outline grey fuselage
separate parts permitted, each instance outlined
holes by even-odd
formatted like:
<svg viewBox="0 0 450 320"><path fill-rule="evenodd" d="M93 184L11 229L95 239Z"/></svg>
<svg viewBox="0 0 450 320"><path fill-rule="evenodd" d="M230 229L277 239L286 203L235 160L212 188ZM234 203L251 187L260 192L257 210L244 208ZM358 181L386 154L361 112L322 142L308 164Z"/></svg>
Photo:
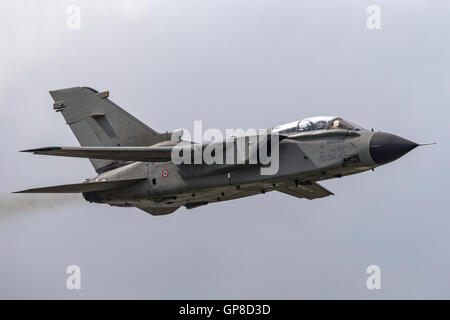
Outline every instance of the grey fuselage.
<svg viewBox="0 0 450 320"><path fill-rule="evenodd" d="M54 101L53 109L61 114L79 142L80 147L68 146L54 146L21 150L35 154L83 158L88 158L98 175L81 183L26 189L17 193L82 193L86 201L124 207L136 207L153 215L168 214L183 206L189 209L210 203L237 199L271 191L276 191L299 198L316 199L329 196L334 194L316 182L366 171L395 160L420 145L406 139L389 133L369 131L339 117L329 116L317 116L287 123L265 130L248 130L243 134L238 130L224 140L218 135L208 143L195 143L181 140L182 130L158 132L137 119L109 99L109 91L99 92L89 87L73 87L49 91Z"/></svg>
<svg viewBox="0 0 450 320"><path fill-rule="evenodd" d="M146 177L147 179L136 184L118 189L96 192L82 193L87 201L99 203L106 203L116 206L147 207L175 207L184 206L190 208L209 203L234 199L274 190L278 187L289 184L306 184L317 181L341 177L369 170L379 165L374 160L371 155L371 139L375 132L366 130L358 130L358 136L319 137L300 141L287 138L279 142L279 169L277 173L272 175L261 175L260 166L251 166L231 167L228 171L226 165L210 165L204 164L176 165L171 162L131 162L121 167L103 173L88 181L106 181Z"/></svg>

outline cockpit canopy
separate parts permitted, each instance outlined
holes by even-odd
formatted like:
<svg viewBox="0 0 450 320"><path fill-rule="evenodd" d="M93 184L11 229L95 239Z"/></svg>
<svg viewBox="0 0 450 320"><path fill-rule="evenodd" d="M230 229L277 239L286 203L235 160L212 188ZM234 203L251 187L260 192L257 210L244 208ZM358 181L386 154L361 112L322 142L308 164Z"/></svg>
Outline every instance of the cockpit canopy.
<svg viewBox="0 0 450 320"><path fill-rule="evenodd" d="M352 130L357 131L363 128L344 120L340 117L324 116L319 116L317 117L306 118L302 120L289 123L274 127L272 132L277 132L280 134L288 134L305 132L309 131L324 130L332 130L337 129Z"/></svg>

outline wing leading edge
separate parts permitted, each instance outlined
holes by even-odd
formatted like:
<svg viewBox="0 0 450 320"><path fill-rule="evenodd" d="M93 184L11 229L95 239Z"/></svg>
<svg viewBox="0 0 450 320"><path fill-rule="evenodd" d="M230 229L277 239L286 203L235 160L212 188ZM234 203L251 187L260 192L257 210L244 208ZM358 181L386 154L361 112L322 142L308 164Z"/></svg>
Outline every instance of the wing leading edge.
<svg viewBox="0 0 450 320"><path fill-rule="evenodd" d="M57 156L82 158L97 159L118 160L131 161L158 162L171 161L171 154L174 147L170 146L160 146L158 147L49 147L34 149L24 150L20 152L27 152L35 154Z"/></svg>

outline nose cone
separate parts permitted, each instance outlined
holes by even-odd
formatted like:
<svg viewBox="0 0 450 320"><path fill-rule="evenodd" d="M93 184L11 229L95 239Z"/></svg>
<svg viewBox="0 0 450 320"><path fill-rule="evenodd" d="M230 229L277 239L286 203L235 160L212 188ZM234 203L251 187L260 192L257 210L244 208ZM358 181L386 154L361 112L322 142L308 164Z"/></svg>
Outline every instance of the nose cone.
<svg viewBox="0 0 450 320"><path fill-rule="evenodd" d="M383 132L376 132L372 137L370 143L370 153L373 160L376 164L380 165L388 163L395 160L399 158L410 151L418 146L418 144L403 138L396 135L391 134Z"/></svg>

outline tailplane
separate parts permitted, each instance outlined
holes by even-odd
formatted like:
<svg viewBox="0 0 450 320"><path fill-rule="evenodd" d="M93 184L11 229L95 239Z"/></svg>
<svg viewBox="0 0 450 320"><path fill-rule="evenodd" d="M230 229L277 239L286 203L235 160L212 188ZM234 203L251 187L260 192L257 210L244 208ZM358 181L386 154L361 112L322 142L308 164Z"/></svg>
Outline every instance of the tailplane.
<svg viewBox="0 0 450 320"><path fill-rule="evenodd" d="M13 193L76 193L93 192L109 190L119 188L133 184L146 180L146 178L134 178L132 179L128 179L108 181L92 182L79 183L75 184L70 184L54 186L37 188L24 190L15 192Z"/></svg>

